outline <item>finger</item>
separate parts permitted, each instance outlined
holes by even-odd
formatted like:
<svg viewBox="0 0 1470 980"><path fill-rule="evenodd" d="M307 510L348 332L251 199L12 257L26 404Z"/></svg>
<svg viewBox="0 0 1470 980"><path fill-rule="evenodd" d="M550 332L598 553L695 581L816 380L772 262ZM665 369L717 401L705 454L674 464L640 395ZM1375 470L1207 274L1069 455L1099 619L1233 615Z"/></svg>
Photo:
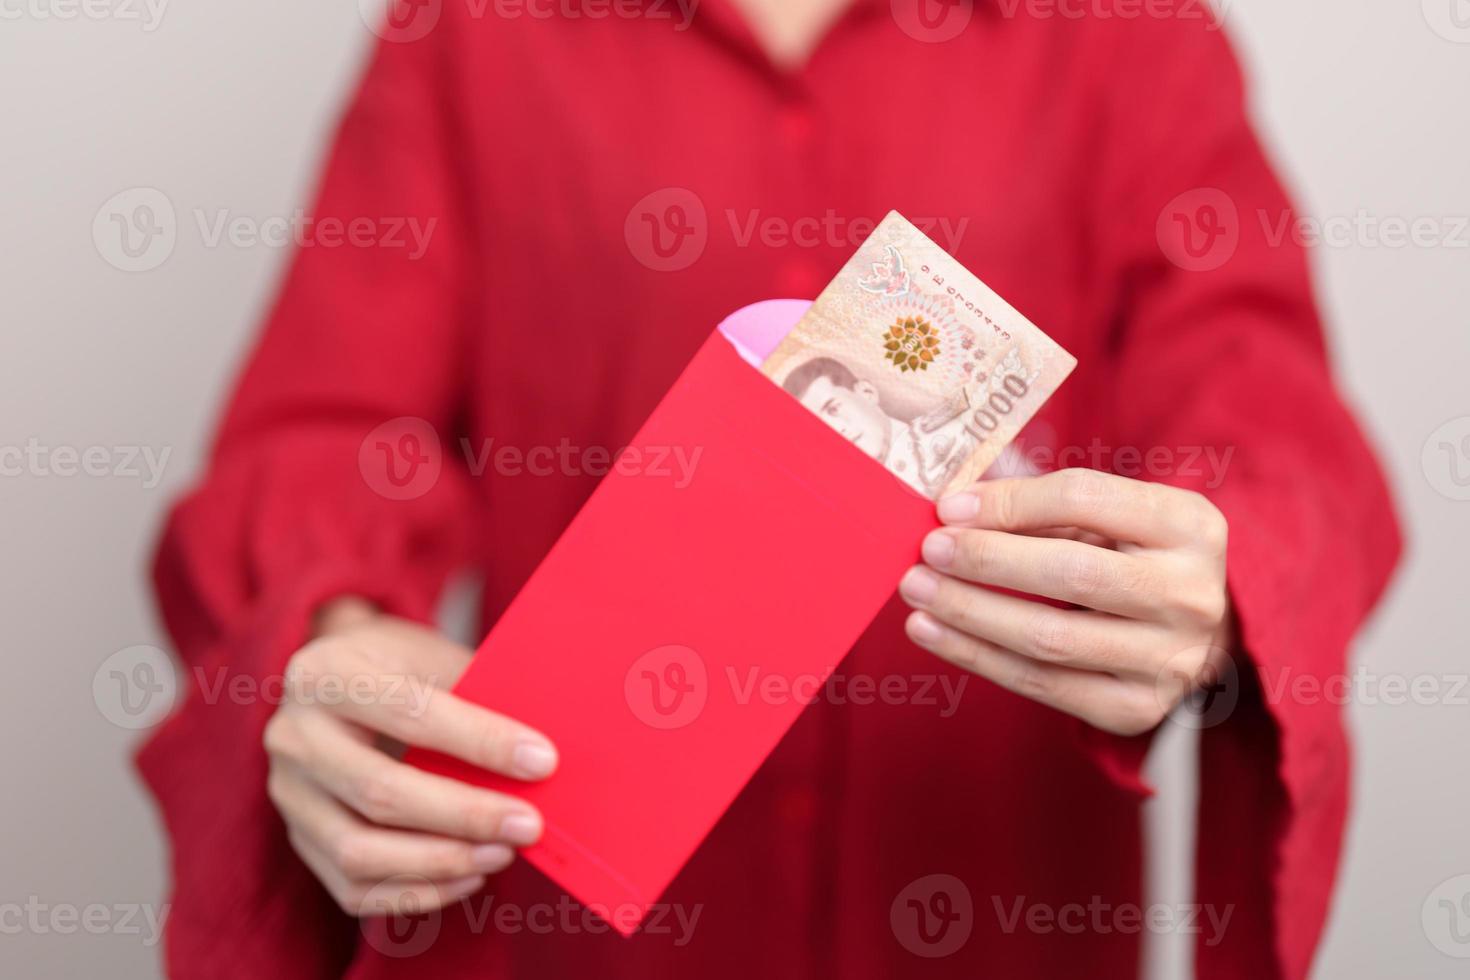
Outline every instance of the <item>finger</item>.
<svg viewBox="0 0 1470 980"><path fill-rule="evenodd" d="M1065 610L967 583L918 565L903 578L899 592L908 604L932 614L938 620L963 632L1040 661L1087 670L1148 677L1158 669L1150 652L1148 625L1086 610Z"/></svg>
<svg viewBox="0 0 1470 980"><path fill-rule="evenodd" d="M401 705L343 704L341 714L357 723L410 745L431 749L466 761L482 769L523 780L541 780L553 774L559 762L555 748L547 737L529 726L465 700L447 691L437 690L416 710Z"/></svg>
<svg viewBox="0 0 1470 980"><path fill-rule="evenodd" d="M414 916L440 909L480 891L485 882L482 876L443 882L428 881L412 875L393 877L371 885L358 903L355 914L363 919L390 916Z"/></svg>
<svg viewBox="0 0 1470 980"><path fill-rule="evenodd" d="M553 773L559 761L554 746L544 735L529 726L469 702L448 691L428 684L425 669L448 669L457 653L453 643L424 642L409 652L389 642L369 649L349 638L332 638L317 642L294 659L286 677L294 699L320 705L371 730L410 745L436 750L490 771L525 780L543 779Z"/></svg>
<svg viewBox="0 0 1470 980"><path fill-rule="evenodd" d="M542 817L530 804L507 795L423 771L396 760L353 737L337 717L309 712L299 719L306 747L301 765L326 790L370 822L383 826L423 831L474 842L499 842L519 847L534 843L543 831Z"/></svg>
<svg viewBox="0 0 1470 980"><path fill-rule="evenodd" d="M481 875L436 882L414 875L395 876L380 880L355 881L347 878L333 865L329 856L311 840L293 830L288 833L292 847L344 911L353 916L415 915L441 908L477 892L485 885L485 878Z"/></svg>
<svg viewBox="0 0 1470 980"><path fill-rule="evenodd" d="M458 681L473 659L473 650L451 639L440 632L403 619L389 619L376 628L374 640L389 653L397 654L401 650L419 677L439 688L448 689Z"/></svg>
<svg viewBox="0 0 1470 980"><path fill-rule="evenodd" d="M925 537L921 555L930 567L960 579L1048 597L1131 618L1151 618L1164 603L1156 573L1146 559L1066 539L1036 538L1002 531L942 528Z"/></svg>
<svg viewBox="0 0 1470 980"><path fill-rule="evenodd" d="M985 481L940 502L939 515L946 523L979 528L1023 532L1036 528L1074 526L1119 541L1162 547L1193 544L1202 539L1212 541L1223 534L1223 518L1203 497L1185 490L1086 469L1066 469L1037 477Z"/></svg>
<svg viewBox="0 0 1470 980"><path fill-rule="evenodd" d="M1039 661L958 631L922 611L914 611L906 622L906 634L919 646L956 665L988 679L1007 690L1079 718L1099 728L1123 734L1136 734L1157 725L1161 714L1154 704L1140 695L1140 688L1107 674L1071 668Z"/></svg>
<svg viewBox="0 0 1470 980"><path fill-rule="evenodd" d="M1117 542L1100 534L1074 527L1055 527L1053 528L1032 528L1020 533L1035 537L1069 539L1116 551Z"/></svg>
<svg viewBox="0 0 1470 980"><path fill-rule="evenodd" d="M500 872L513 861L516 852L503 843L479 844L439 836L381 828L366 822L333 798L294 765L274 765L270 778L272 799L294 830L311 842L348 881L379 881L398 875L415 875L435 881L447 881Z"/></svg>

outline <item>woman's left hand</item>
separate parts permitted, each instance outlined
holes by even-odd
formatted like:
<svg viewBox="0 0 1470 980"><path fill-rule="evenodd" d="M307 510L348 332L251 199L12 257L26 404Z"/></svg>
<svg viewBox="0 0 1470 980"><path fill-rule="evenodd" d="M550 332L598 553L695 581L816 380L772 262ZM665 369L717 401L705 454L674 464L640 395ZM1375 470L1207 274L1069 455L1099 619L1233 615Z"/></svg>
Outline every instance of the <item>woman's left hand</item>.
<svg viewBox="0 0 1470 980"><path fill-rule="evenodd" d="M1226 577L1227 522L1218 509L1198 493L1084 469L1068 469L1037 477L984 481L939 503L939 516L947 526L929 533L922 545L923 562L907 572L899 593L916 610L907 620L907 634L920 646L1003 687L1123 736L1152 730L1210 671L1224 668L1233 631ZM1067 609L999 592L998 588L1060 600L1082 608Z"/></svg>

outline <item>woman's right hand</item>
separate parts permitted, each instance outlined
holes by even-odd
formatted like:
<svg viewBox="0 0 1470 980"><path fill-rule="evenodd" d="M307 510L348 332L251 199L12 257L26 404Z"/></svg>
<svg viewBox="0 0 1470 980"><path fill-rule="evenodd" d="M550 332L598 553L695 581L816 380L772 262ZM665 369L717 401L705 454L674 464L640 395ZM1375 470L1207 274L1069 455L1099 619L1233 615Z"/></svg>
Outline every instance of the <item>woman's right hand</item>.
<svg viewBox="0 0 1470 980"><path fill-rule="evenodd" d="M417 623L379 614L362 601L347 599L324 608L316 637L293 655L285 673L285 697L266 727L263 740L270 759L268 793L285 821L292 846L343 909L354 915L423 911L447 905L479 890L488 875L503 870L514 858L515 849L538 840L544 823L536 809L521 799L424 772L399 760L405 745L433 749L491 771L524 780L542 780L555 770L558 753L544 734L457 697L449 690L469 663L472 651Z"/></svg>

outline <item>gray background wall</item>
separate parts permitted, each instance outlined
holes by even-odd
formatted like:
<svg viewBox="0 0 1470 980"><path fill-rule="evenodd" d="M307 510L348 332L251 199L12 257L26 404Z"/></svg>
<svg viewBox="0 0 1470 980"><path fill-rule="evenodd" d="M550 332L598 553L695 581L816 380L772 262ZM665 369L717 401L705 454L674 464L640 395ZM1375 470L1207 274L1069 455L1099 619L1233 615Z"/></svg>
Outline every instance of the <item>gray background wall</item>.
<svg viewBox="0 0 1470 980"><path fill-rule="evenodd" d="M287 252L271 246L205 245L192 222L195 208L265 219L304 204L322 141L371 38L351 1L321 5L268 0L239 4L106 0L87 12L70 0L29 0L0 7L0 175L4 186L0 257L0 448L46 447L45 453L0 475L0 601L8 674L0 689L0 732L10 746L0 818L0 955L9 976L155 976L158 964L145 912L157 913L165 880L161 831L127 761L138 735L93 681L149 661L127 648L161 644L142 571L162 509L194 473L221 391L258 319ZM1307 216L1355 223L1359 230L1314 252L1343 380L1389 465L1411 535L1411 552L1386 605L1358 647L1367 680L1355 686L1350 710L1358 751L1357 801L1338 898L1316 975L1335 978L1463 976L1470 943L1457 943L1439 899L1467 902L1459 927L1470 930L1469 866L1470 706L1451 692L1467 671L1464 590L1470 575L1470 490L1454 483L1453 462L1470 474L1470 441L1454 460L1438 444L1470 434L1470 236L1452 220L1470 214L1470 3L1460 0L1328 4L1235 0L1226 18L1255 80L1257 115ZM93 241L94 216L120 190L161 188L179 212L178 237L168 261L149 272L120 272ZM1156 895L1188 902L1186 815L1190 798L1187 734L1172 731L1152 764L1164 788L1153 813ZM1391 248L1366 230L1376 222L1424 218L1457 242ZM1152 950L1155 975L1177 977L1188 953L1177 936L1163 936ZM1382 677L1431 682L1439 693L1420 704L1391 703ZM147 453L165 459L157 486L147 472ZM63 449L92 450L85 472Z"/></svg>

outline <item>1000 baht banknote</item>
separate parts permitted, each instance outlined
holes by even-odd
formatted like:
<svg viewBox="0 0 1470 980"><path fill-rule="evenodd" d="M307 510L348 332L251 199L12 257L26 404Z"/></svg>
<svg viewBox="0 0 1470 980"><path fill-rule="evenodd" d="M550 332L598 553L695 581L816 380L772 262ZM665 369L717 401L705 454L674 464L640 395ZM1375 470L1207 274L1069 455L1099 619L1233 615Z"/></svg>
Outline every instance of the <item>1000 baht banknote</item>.
<svg viewBox="0 0 1470 980"><path fill-rule="evenodd" d="M898 213L891 211L763 364L762 371L832 427L920 493L935 499L977 480L1076 365L1075 359Z"/></svg>

